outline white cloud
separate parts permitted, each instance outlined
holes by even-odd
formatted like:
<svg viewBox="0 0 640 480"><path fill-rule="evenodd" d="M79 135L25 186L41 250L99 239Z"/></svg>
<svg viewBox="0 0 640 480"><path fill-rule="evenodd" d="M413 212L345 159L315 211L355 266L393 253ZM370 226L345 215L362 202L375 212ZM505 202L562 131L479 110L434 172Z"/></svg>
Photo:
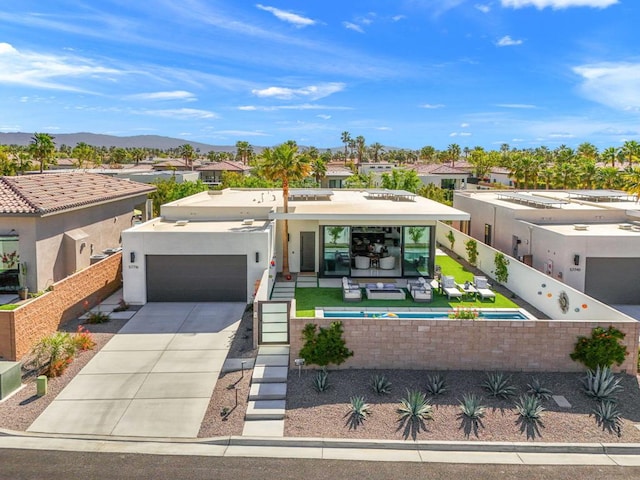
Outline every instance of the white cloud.
<svg viewBox="0 0 640 480"><path fill-rule="evenodd" d="M547 136L550 138L573 138L576 136L572 134L564 132L560 132L556 133L551 133Z"/></svg>
<svg viewBox="0 0 640 480"><path fill-rule="evenodd" d="M347 29L355 31L359 33L364 33L364 31L361 26L351 22L345 22L347 21L343 22L343 26Z"/></svg>
<svg viewBox="0 0 640 480"><path fill-rule="evenodd" d="M534 105L528 104L497 104L496 106L503 108L520 109L534 109L538 108Z"/></svg>
<svg viewBox="0 0 640 480"><path fill-rule="evenodd" d="M459 126L462 128L467 128L471 125L468 123L463 123Z"/></svg>
<svg viewBox="0 0 640 480"><path fill-rule="evenodd" d="M500 0L503 7L521 8L531 6L541 9L548 7L556 10L574 7L581 7L604 8L617 4L619 0Z"/></svg>
<svg viewBox="0 0 640 480"><path fill-rule="evenodd" d="M455 137L459 136L462 137L471 136L472 134L468 132L453 132L448 135L451 137Z"/></svg>
<svg viewBox="0 0 640 480"><path fill-rule="evenodd" d="M376 127L375 129L379 131L391 131L392 129L392 128L384 126L380 127Z"/></svg>
<svg viewBox="0 0 640 480"><path fill-rule="evenodd" d="M323 114L318 114L317 117L322 119L324 120L328 120L332 118L332 116L331 115Z"/></svg>
<svg viewBox="0 0 640 480"><path fill-rule="evenodd" d="M128 99L137 100L176 100L193 101L197 100L196 96L191 92L180 90L175 91L168 91L154 92L135 94L127 96Z"/></svg>
<svg viewBox="0 0 640 480"><path fill-rule="evenodd" d="M582 83L580 89L584 96L594 101L616 109L640 111L640 63L620 62L603 62L599 63L582 65L573 68L573 72L582 77Z"/></svg>
<svg viewBox="0 0 640 480"><path fill-rule="evenodd" d="M424 104L420 105L420 108L431 109L437 109L442 108L445 106L442 104Z"/></svg>
<svg viewBox="0 0 640 480"><path fill-rule="evenodd" d="M511 46L521 45L523 42L522 40L517 40L513 39L508 35L506 35L498 40L495 44L500 47Z"/></svg>
<svg viewBox="0 0 640 480"><path fill-rule="evenodd" d="M316 21L306 17L290 12L273 7L257 4L256 7L261 10L266 11L273 14L277 18L281 20L292 24L298 27L304 27L316 24Z"/></svg>
<svg viewBox="0 0 640 480"><path fill-rule="evenodd" d="M491 9L489 5L481 4L478 4L474 5L475 8L483 13L489 13Z"/></svg>
<svg viewBox="0 0 640 480"><path fill-rule="evenodd" d="M214 134L223 135L238 136L242 137L257 136L270 136L263 132L259 131L255 131L233 130L219 130L213 132Z"/></svg>
<svg viewBox="0 0 640 480"><path fill-rule="evenodd" d="M86 77L93 79L108 75L118 75L124 73L118 70L99 65L94 62L84 58L73 56L55 56L26 51L22 53L7 43L0 43L0 84L12 84L56 90L77 91L87 91L70 83L71 79Z"/></svg>
<svg viewBox="0 0 640 480"><path fill-rule="evenodd" d="M253 89L251 94L263 98L270 98L268 97L287 100L298 98L308 98L311 100L317 100L331 95L344 89L345 84L336 82L309 86L296 89L284 87L270 87L263 89Z"/></svg>
<svg viewBox="0 0 640 480"><path fill-rule="evenodd" d="M408 18L404 15L400 14L398 15L394 15L396 16L391 17L394 22L396 22Z"/></svg>
<svg viewBox="0 0 640 480"><path fill-rule="evenodd" d="M144 110L134 111L133 113L178 119L182 120L193 119L211 119L218 118L217 114L213 112L199 109L182 108L180 109L171 109L149 110Z"/></svg>
<svg viewBox="0 0 640 480"><path fill-rule="evenodd" d="M259 106L251 105L239 106L237 110L246 111L266 111L289 110L351 110L351 107L330 106L313 104L307 104L291 105L269 106Z"/></svg>

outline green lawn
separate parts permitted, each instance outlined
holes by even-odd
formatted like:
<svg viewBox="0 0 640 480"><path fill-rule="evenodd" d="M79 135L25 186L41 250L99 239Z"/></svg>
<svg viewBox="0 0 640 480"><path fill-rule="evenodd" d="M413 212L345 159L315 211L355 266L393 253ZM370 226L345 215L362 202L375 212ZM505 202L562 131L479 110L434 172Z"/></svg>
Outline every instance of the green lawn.
<svg viewBox="0 0 640 480"><path fill-rule="evenodd" d="M313 317L315 313L315 307L322 307L349 306L356 307L415 307L420 306L430 308L481 307L490 308L519 308L516 304L508 298L496 292L496 299L495 303L489 300L463 301L454 300L450 302L445 295L442 295L435 291L433 301L429 303L416 303L408 295L406 300L368 300L363 290L363 300L359 302L342 302L342 288L297 288L295 296L297 305L297 317ZM473 273L464 269L462 265L451 258L446 256L437 256L436 262L441 268L443 275L453 275L458 283L473 280Z"/></svg>

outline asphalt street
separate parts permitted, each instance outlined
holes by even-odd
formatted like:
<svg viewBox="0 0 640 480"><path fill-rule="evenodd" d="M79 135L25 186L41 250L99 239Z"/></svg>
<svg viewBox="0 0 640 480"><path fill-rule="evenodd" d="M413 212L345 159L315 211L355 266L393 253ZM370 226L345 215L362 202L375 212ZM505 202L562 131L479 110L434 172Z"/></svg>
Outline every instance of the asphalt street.
<svg viewBox="0 0 640 480"><path fill-rule="evenodd" d="M37 450L0 449L0 480L24 480L40 479L55 480L109 480L140 479L169 480L183 479L194 480L243 480L294 479L317 480L359 479L368 480L409 478L414 479L441 480L457 479L466 480L484 479L517 480L567 480L580 479L637 480L640 476L640 467L563 466L483 465L476 464L466 465L461 464L372 462L298 459L238 458L187 456L68 452Z"/></svg>

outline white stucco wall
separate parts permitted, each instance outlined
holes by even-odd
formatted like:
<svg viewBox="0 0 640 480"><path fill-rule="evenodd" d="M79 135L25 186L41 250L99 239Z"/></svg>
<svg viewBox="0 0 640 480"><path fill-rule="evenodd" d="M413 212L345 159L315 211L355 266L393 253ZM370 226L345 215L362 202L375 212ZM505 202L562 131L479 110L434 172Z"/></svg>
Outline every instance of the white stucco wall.
<svg viewBox="0 0 640 480"><path fill-rule="evenodd" d="M273 222L263 231L210 232L212 231L190 232L141 231L136 227L123 232L123 298L127 303L139 305L147 302L145 255L247 255L247 302L252 301L256 281L262 278L264 271L270 268L270 263L273 256ZM130 253L135 251L135 263L130 262ZM138 227L144 227L159 220L155 219ZM259 262L255 261L255 252L259 252Z"/></svg>
<svg viewBox="0 0 640 480"><path fill-rule="evenodd" d="M593 320L597 321L610 320L636 321L603 303L596 300L564 283L542 273L507 255L506 256L510 261L508 268L509 277L505 285L512 292L544 313L552 319L571 320ZM454 252L467 260L465 244L471 237L442 223L438 223L436 234L436 241L448 247L451 245L446 237L449 231L453 231L455 237ZM477 267L489 277L494 278L495 265L494 260L497 250L477 241L478 254ZM563 291L567 293L569 300L569 310L565 314L561 311L558 301L558 294Z"/></svg>

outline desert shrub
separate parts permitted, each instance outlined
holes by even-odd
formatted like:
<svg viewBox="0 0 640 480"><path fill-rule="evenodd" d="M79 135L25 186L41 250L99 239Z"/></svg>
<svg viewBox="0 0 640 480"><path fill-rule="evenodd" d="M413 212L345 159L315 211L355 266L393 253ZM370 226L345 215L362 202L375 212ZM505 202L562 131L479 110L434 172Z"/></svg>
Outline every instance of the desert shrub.
<svg viewBox="0 0 640 480"><path fill-rule="evenodd" d="M95 311L93 312L89 312L85 321L88 324L99 324L106 323L110 321L110 316L107 312Z"/></svg>
<svg viewBox="0 0 640 480"><path fill-rule="evenodd" d="M91 350L96 346L96 342L93 339L91 332L87 329L81 325L78 325L77 331L73 336L73 341L79 351L84 351Z"/></svg>
<svg viewBox="0 0 640 480"><path fill-rule="evenodd" d="M583 380L583 388L585 393L589 396L594 398L599 401L604 401L615 402L615 395L621 390L620 379L615 377L609 367L602 368L598 367L594 370L589 370Z"/></svg>
<svg viewBox="0 0 640 480"><path fill-rule="evenodd" d="M542 383L537 377L533 377L530 383L527 385L528 389L527 393L528 393L537 397L544 400L548 400L553 394L551 390L545 387Z"/></svg>
<svg viewBox="0 0 640 480"><path fill-rule="evenodd" d="M433 408L424 393L416 390L412 391L407 390L407 396L400 400L400 405L397 410L400 417L400 419L419 420L427 420L432 418Z"/></svg>
<svg viewBox="0 0 640 480"><path fill-rule="evenodd" d="M376 394L381 395L390 393L391 389L391 384L388 380L384 375L376 375L371 378L371 388Z"/></svg>
<svg viewBox="0 0 640 480"><path fill-rule="evenodd" d="M500 397L506 399L516 394L516 388L511 383L511 378L506 376L502 373L488 373L485 381L483 382L482 387L489 392L490 395L494 397Z"/></svg>
<svg viewBox="0 0 640 480"><path fill-rule="evenodd" d="M595 409L592 410L592 415L594 415L597 423L602 429L611 433L615 433L619 436L621 436L622 428L622 420L621 415L615 403L608 401L604 401L598 403Z"/></svg>
<svg viewBox="0 0 640 480"><path fill-rule="evenodd" d="M468 261L470 264L475 266L477 262L478 251L477 248L477 240L471 239L465 243L465 247L467 254Z"/></svg>
<svg viewBox="0 0 640 480"><path fill-rule="evenodd" d="M443 394L447 391L448 387L447 387L445 378L439 374L429 375L426 382L426 390L430 395L435 396Z"/></svg>
<svg viewBox="0 0 640 480"><path fill-rule="evenodd" d="M319 393L325 392L329 389L330 385L328 379L328 372L324 369L317 372L313 380L313 386L315 390Z"/></svg>
<svg viewBox="0 0 640 480"><path fill-rule="evenodd" d="M570 355L571 359L582 363L591 370L595 370L598 367L611 367L614 363L619 366L623 363L625 358L628 354L627 348L618 341L625 337L625 334L612 326L610 326L606 329L599 327L595 327L592 331L590 337L579 336L575 345L574 350Z"/></svg>
<svg viewBox="0 0 640 480"><path fill-rule="evenodd" d="M460 407L462 415L472 420L478 420L485 416L486 407L481 403L481 398L476 395L472 393L473 394L464 394L462 399L460 402Z"/></svg>
<svg viewBox="0 0 640 480"><path fill-rule="evenodd" d="M365 402L364 396L356 396L350 398L350 403L349 410L348 414L350 423L354 428L363 423L367 415L369 415L371 406Z"/></svg>
<svg viewBox="0 0 640 480"><path fill-rule="evenodd" d="M519 416L528 421L540 420L545 409L542 405L540 398L534 395L523 395L515 403L516 410Z"/></svg>
<svg viewBox="0 0 640 480"><path fill-rule="evenodd" d="M77 352L77 346L72 336L66 332L57 332L41 339L33 348L34 363L38 371L49 377L56 377L62 375L66 369L71 363Z"/></svg>
<svg viewBox="0 0 640 480"><path fill-rule="evenodd" d="M353 356L353 352L346 347L346 343L343 337L343 324L339 321L331 323L327 328L320 327L318 331L318 325L312 323L306 324L302 332L304 343L299 355L304 359L307 364L312 364L324 367L330 364L340 365L348 358Z"/></svg>

